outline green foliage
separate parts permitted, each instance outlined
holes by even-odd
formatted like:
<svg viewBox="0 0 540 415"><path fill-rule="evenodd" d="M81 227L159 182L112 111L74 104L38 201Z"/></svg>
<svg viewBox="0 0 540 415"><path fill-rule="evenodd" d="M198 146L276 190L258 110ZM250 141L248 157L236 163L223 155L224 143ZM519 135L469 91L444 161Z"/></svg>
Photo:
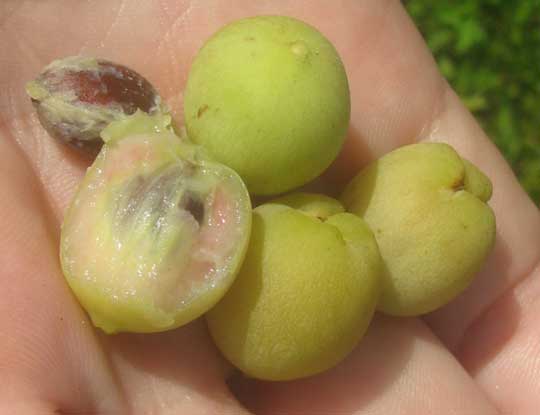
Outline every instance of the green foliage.
<svg viewBox="0 0 540 415"><path fill-rule="evenodd" d="M540 0L471 0L460 2L448 0L433 1L421 0L409 0L404 3L425 38L437 61L441 71L479 121L512 166L521 183L536 203L540 205Z"/></svg>

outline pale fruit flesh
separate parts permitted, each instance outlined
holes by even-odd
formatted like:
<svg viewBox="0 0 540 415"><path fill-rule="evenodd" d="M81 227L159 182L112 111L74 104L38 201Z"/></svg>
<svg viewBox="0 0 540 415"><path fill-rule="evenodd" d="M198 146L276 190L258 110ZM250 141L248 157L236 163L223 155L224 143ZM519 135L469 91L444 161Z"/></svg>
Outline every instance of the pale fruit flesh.
<svg viewBox="0 0 540 415"><path fill-rule="evenodd" d="M146 332L160 331L177 327L199 316L217 302L232 282L245 253L250 232L251 210L248 194L239 177L227 167L199 158L194 147L180 141L162 122L164 116L149 117L138 113L132 119L108 126L103 135L106 143L81 183L64 220L61 236L61 262L66 279L84 308L88 311L95 325L110 333L121 331Z"/></svg>
<svg viewBox="0 0 540 415"><path fill-rule="evenodd" d="M495 217L487 202L491 195L491 184L488 178L471 163L461 158L451 146L441 143L422 143L399 148L368 166L355 177L345 190L342 200L347 210L363 217L375 234L384 263L383 288L379 309L388 314L402 316L412 316L427 313L449 302L467 287L484 263L493 246L495 237Z"/></svg>
<svg viewBox="0 0 540 415"><path fill-rule="evenodd" d="M340 362L356 345L366 330L374 312L379 293L380 258L374 237L363 221L354 215L340 212L332 213L323 220L284 205L269 203L254 209L251 241L241 270L233 285L221 301L206 315L210 332L216 344L228 360L249 376L268 380L288 380L312 375L328 369Z"/></svg>

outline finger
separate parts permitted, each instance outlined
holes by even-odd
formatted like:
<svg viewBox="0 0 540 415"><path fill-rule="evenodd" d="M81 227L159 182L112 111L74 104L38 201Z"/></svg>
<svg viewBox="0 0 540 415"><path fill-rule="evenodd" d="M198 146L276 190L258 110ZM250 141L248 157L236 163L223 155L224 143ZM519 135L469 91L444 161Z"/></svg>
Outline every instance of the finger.
<svg viewBox="0 0 540 415"><path fill-rule="evenodd" d="M463 343L457 354L466 368L483 388L490 399L499 409L500 413L525 414L535 413L540 404L540 384L538 380L540 372L540 326L537 319L540 314L540 265L525 279L516 288L506 293L493 305L472 325L467 334L470 339Z"/></svg>
<svg viewBox="0 0 540 415"><path fill-rule="evenodd" d="M533 413L540 404L540 385L537 380L540 368L538 364L540 328L536 322L540 309L537 301L539 273L538 268L540 229L537 210L527 199L507 166L495 156L489 156L489 146L483 146L485 137L472 118L461 106L456 104L440 122L443 129L448 130L456 127L452 119L461 116L463 121L457 131L469 132L471 139L456 144L463 147L466 154L486 171L494 181L494 194L491 204L494 208L497 219L497 239L491 258L469 288L452 303L431 315L426 319L430 325L453 350L501 413ZM448 100L458 101L452 93ZM441 137L434 134L436 140Z"/></svg>
<svg viewBox="0 0 540 415"><path fill-rule="evenodd" d="M101 335L103 346L108 352L111 367L122 387L124 393L128 398L129 409L125 413L142 414L232 414L238 415L247 414L227 387L224 381L227 368L209 338L204 321L198 320L177 330L149 335L128 333L111 336Z"/></svg>
<svg viewBox="0 0 540 415"><path fill-rule="evenodd" d="M419 319L397 319L379 316L373 322L366 336L356 350L337 367L323 374L302 380L286 382L273 382L254 381L239 377L231 381L232 387L241 401L256 414L334 414L349 415L369 413L374 415L383 414L495 414L496 412L461 366L446 350Z"/></svg>
<svg viewBox="0 0 540 415"><path fill-rule="evenodd" d="M74 413L105 412L112 413L121 409L122 405L117 399L120 394L114 381L108 374L106 358L98 350L97 343L89 322L72 297L61 276L57 258L58 231L46 204L39 184L24 156L10 140L0 132L0 228L2 232L0 243L0 285L2 293L0 304L0 377L2 385L0 389L0 409L6 409L1 413L55 413L59 410Z"/></svg>

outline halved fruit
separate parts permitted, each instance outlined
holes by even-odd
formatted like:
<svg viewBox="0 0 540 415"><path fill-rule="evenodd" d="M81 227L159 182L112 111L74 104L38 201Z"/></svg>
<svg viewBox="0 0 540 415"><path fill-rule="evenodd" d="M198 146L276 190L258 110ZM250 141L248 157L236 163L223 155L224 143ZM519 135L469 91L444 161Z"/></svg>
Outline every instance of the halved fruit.
<svg viewBox="0 0 540 415"><path fill-rule="evenodd" d="M172 329L195 319L215 304L223 295L233 281L246 251L251 225L251 207L248 193L239 176L227 167L203 158L196 147L181 140L170 129L168 116L151 116L138 112L133 116L110 125L102 134L106 143L80 185L63 223L61 238L61 263L66 279L80 302L90 315L94 324L109 333L121 331L152 332Z"/></svg>

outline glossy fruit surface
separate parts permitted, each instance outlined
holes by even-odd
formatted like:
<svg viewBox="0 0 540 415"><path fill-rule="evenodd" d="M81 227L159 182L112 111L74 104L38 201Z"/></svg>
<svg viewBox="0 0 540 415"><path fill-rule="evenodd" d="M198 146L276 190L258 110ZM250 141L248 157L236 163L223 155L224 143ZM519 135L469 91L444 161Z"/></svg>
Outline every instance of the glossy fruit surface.
<svg viewBox="0 0 540 415"><path fill-rule="evenodd" d="M102 134L106 143L81 183L64 219L61 236L61 263L66 278L73 291L96 325L109 333L121 331L146 332L167 330L189 322L200 315L217 302L231 284L244 256L250 234L251 208L248 194L240 178L229 168L199 157L195 147L182 141L169 130L170 118L161 115L152 117L139 112L125 120L113 123Z"/></svg>

